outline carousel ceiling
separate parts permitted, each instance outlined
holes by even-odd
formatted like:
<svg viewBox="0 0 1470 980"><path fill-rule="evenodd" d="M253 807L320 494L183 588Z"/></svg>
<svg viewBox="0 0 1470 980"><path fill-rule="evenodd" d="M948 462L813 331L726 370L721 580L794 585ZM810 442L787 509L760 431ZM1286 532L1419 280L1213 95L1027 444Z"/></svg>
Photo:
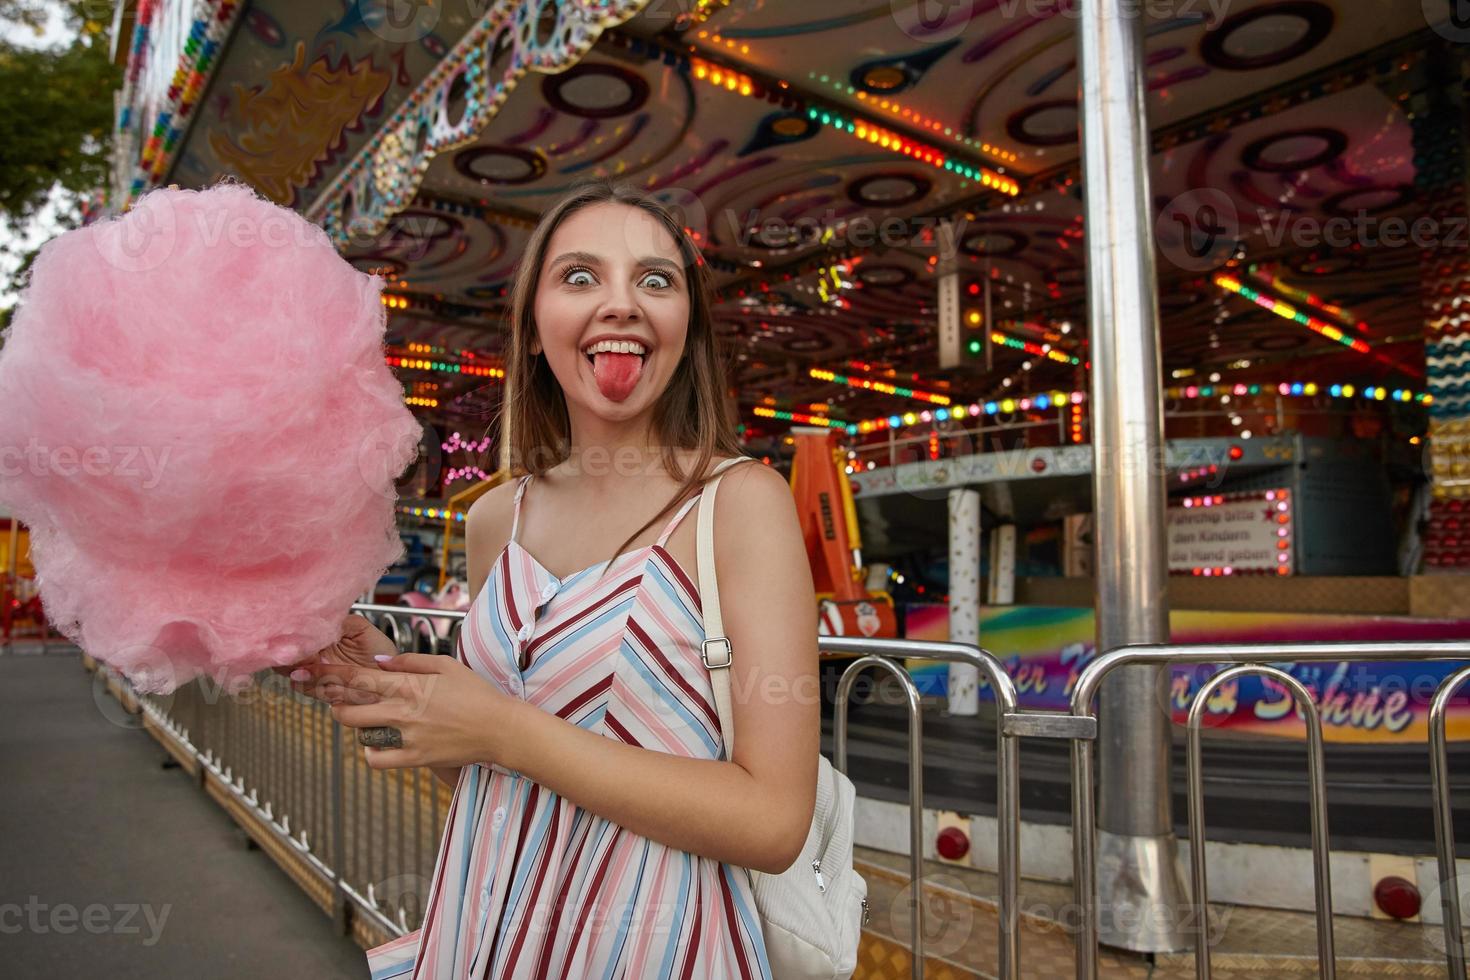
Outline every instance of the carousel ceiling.
<svg viewBox="0 0 1470 980"><path fill-rule="evenodd" d="M260 0L244 14L172 176L195 185L232 173L326 224L354 263L390 279L390 341L407 352L467 352L493 365L506 293L533 221L578 179L598 174L630 181L676 207L702 242L720 290L717 324L736 352L740 391L795 412L821 404L833 418L855 421L913 409L916 399L835 384L829 373L865 375L969 401L1012 391L1086 388L1085 251L1077 138L1076 18L1067 0L978 0L936 5L899 0L502 1L473 23L453 4L431 25L384 27L343 13L367 5ZM1400 0L1180 0L1146 25L1165 372L1253 370L1317 381L1423 385L1418 249L1305 239L1300 229L1418 214L1409 102L1429 32L1419 4ZM935 267L950 253L959 261L974 322L989 292L991 322L971 324L984 357L947 372L937 369ZM481 417L497 400L494 376L426 373L442 412ZM1337 310L1352 326L1345 339L1281 318L1250 299L1250 290ZM1198 215L1209 215L1209 241L1200 244Z"/></svg>

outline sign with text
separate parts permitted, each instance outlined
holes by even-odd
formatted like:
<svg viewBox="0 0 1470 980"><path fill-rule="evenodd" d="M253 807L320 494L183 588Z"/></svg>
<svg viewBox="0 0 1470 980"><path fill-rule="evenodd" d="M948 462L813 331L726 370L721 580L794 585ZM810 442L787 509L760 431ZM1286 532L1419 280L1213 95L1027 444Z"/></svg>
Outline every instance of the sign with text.
<svg viewBox="0 0 1470 980"><path fill-rule="evenodd" d="M1283 667L1302 684L1319 708L1326 741L1366 743L1417 743L1421 753L1427 737L1429 708L1436 688L1462 664L1448 661L1299 663ZM1078 676L1095 657L1096 619L1093 610L1047 606L981 607L978 632L986 648L1000 653L1023 708L1052 711L1067 710ZM1414 642L1464 638L1470 630L1470 619L1459 620L1273 612L1188 611L1175 608L1169 611L1170 640L1183 645L1315 643ZM1205 728L1245 734L1305 737L1305 717L1292 692L1271 678L1250 674L1222 685L1206 704ZM1173 665L1168 700L1175 724L1184 724L1195 693L1224 665ZM905 639L945 642L950 639L948 604L904 604ZM910 657L905 664L922 695L948 696L948 663ZM1453 741L1470 740L1470 705L1456 697L1447 708L1448 737ZM983 678L977 693L982 704L995 695Z"/></svg>
<svg viewBox="0 0 1470 980"><path fill-rule="evenodd" d="M1283 489L1230 494L1210 494L1171 501L1168 509L1167 532L1170 571L1208 577L1244 574L1292 575L1294 564L1294 536L1290 491Z"/></svg>

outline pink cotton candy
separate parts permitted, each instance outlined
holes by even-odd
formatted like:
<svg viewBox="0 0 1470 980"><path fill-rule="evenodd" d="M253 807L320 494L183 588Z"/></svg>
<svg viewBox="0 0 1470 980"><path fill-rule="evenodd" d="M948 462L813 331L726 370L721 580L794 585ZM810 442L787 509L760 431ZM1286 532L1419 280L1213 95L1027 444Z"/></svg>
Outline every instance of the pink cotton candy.
<svg viewBox="0 0 1470 980"><path fill-rule="evenodd" d="M142 198L127 215L63 234L42 248L0 354L0 502L31 529L31 551L47 616L62 633L146 690L164 693L201 674L233 691L261 668L292 663L335 641L350 603L372 585L403 550L394 525L394 479L413 458L421 431L384 359L381 281L358 271L336 253L321 229L239 184L222 184L204 191L156 190Z"/></svg>

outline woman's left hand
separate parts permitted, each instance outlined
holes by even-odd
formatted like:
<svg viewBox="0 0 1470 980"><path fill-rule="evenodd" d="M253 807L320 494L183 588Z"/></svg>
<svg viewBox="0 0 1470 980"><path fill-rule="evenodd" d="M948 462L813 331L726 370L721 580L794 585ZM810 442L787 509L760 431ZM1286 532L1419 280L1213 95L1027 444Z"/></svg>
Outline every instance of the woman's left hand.
<svg viewBox="0 0 1470 980"><path fill-rule="evenodd" d="M522 702L506 694L457 659L441 655L405 654L380 660L381 669L333 665L307 665L307 669L339 680L346 696L332 705L333 718L345 726L356 729L387 726L401 731L403 748L364 748L365 758L371 768L454 767L501 762L509 739L509 730Z"/></svg>

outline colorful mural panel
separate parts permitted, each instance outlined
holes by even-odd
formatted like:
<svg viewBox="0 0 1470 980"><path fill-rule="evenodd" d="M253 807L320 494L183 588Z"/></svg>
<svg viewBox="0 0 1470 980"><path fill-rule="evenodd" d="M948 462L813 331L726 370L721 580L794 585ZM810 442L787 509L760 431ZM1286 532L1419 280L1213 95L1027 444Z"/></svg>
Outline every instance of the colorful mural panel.
<svg viewBox="0 0 1470 980"><path fill-rule="evenodd" d="M184 140L170 178L188 186L206 185L228 174L242 178L279 204L304 209L357 151L364 146L467 31L484 8L477 4L420 5L429 16L404 25L388 19L391 6L342 1L326 4L262 0L248 5L229 41L229 57L220 64L188 139Z"/></svg>
<svg viewBox="0 0 1470 980"><path fill-rule="evenodd" d="M1459 665L1451 662L1414 661L1398 663L1279 664L1311 692L1323 712L1324 736L1328 741L1365 743L1426 741L1428 708L1438 684ZM1094 658L1095 617L1091 609L1022 606L981 610L980 644L1003 659L1024 707L1064 711L1079 674ZM1175 610L1170 617L1172 641L1183 644L1222 644L1452 640L1470 633L1470 621L1357 616ZM1203 725L1213 730L1302 738L1306 730L1295 699L1279 684L1256 676L1223 686L1209 704ZM1219 668L1212 665L1182 665L1173 669L1169 706L1176 723L1183 725L1194 694ZM907 638L941 641L948 640L948 607L943 605L909 605L904 612ZM928 660L908 660L909 670L923 693L944 697L948 665ZM1452 705L1447 728L1451 738L1470 738L1470 701L1461 696ZM979 689L982 703L992 696L983 679Z"/></svg>

